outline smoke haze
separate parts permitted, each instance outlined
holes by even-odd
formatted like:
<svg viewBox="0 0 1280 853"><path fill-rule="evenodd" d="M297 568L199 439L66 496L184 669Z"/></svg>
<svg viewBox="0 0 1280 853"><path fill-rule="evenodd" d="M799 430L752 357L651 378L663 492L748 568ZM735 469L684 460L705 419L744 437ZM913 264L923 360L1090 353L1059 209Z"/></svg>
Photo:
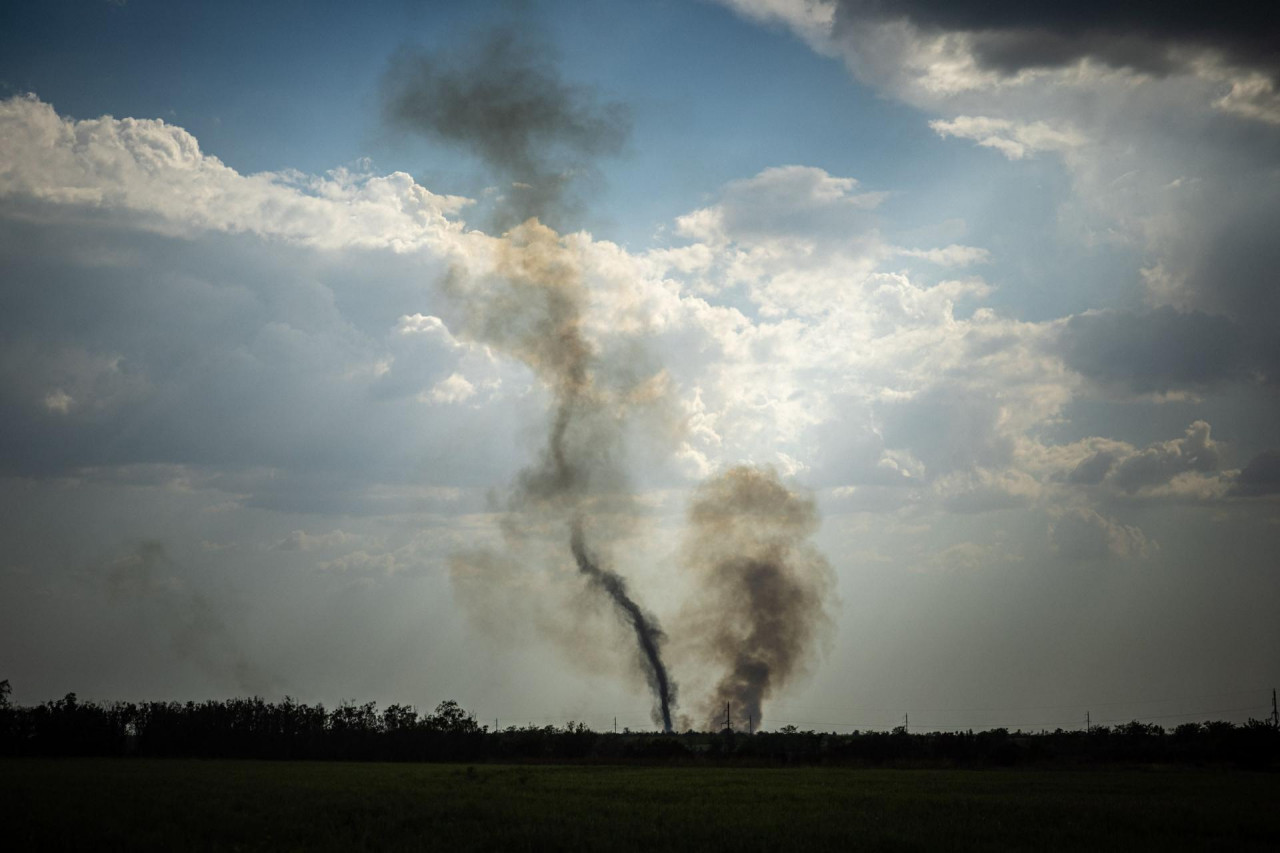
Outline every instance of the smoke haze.
<svg viewBox="0 0 1280 853"><path fill-rule="evenodd" d="M690 631L698 665L713 667L719 675L712 694L705 704L702 719L712 730L723 726L725 703L731 705L733 726L743 730L762 721L762 703L805 671L831 624L835 577L829 563L807 540L819 526L814 500L787 488L772 470L739 466L701 484L690 507L683 557L686 570L693 575L697 591L681 622Z"/></svg>

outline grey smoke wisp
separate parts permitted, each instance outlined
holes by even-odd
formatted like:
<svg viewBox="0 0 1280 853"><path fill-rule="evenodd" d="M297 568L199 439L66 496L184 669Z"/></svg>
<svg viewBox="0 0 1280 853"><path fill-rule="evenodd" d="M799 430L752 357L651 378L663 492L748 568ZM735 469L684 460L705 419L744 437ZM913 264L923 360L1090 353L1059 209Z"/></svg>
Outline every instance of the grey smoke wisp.
<svg viewBox="0 0 1280 853"><path fill-rule="evenodd" d="M763 702L806 670L831 624L831 609L835 605L834 572L809 540L819 521L813 500L786 487L773 470L741 466L733 468L699 486L690 507L683 556L684 566L692 575L697 593L686 611L685 623L694 634L694 651L699 661L715 669L719 677L702 713L712 728L723 726L725 704L731 705L734 726L745 730L749 721L760 724Z"/></svg>
<svg viewBox="0 0 1280 853"><path fill-rule="evenodd" d="M167 633L173 651L179 659L191 663L218 679L233 681L240 690L256 695L269 695L275 691L277 681L249 660L216 605L203 593L189 589L175 574L176 567L163 543L156 540L146 540L136 544L126 553L106 564L104 577L107 593L114 602L135 604L141 618Z"/></svg>
<svg viewBox="0 0 1280 853"><path fill-rule="evenodd" d="M405 49L393 62L384 82L384 108L387 121L394 127L419 133L430 139L466 147L508 183L497 225L504 229L536 216L552 225L568 205L567 191L574 180L594 177L593 159L618 152L628 136L631 119L624 104L599 101L591 90L562 81L551 47L527 29L499 28L453 52L432 53Z"/></svg>

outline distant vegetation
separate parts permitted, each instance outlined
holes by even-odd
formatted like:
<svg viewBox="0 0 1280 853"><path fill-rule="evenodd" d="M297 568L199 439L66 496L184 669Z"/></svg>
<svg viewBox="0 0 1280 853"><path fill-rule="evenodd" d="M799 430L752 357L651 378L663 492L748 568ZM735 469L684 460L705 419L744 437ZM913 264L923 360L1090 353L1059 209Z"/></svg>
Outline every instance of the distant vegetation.
<svg viewBox="0 0 1280 853"><path fill-rule="evenodd" d="M1008 766L1044 763L1142 763L1223 764L1262 769L1280 764L1280 732L1269 723L1252 720L1242 726L1227 722L1186 723L1171 730L1137 721L1113 727L1097 726L1090 731L1012 732L1005 730L912 734L901 728L890 732L823 733L788 729L754 734L693 732L672 735L596 732L581 724L489 730L453 701L445 701L425 716L408 706L345 703L333 709L292 701L270 702L257 698L185 702L80 702L74 694L27 708L10 704L5 682L0 690L0 756L122 756L403 761L779 763L911 766Z"/></svg>

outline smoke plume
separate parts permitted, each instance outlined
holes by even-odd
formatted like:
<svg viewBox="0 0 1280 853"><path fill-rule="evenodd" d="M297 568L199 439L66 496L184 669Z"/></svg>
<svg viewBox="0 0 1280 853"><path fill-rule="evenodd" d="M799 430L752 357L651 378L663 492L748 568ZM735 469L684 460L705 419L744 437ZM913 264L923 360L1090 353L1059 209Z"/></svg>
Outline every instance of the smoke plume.
<svg viewBox="0 0 1280 853"><path fill-rule="evenodd" d="M515 223L494 246L493 274L479 275L455 268L445 286L462 314L461 334L525 362L549 389L553 400L547 439L537 462L522 472L507 502L504 529L509 550L522 554L531 530L565 535L574 564L590 586L605 595L624 624L635 634L638 663L654 694L654 719L669 731L675 690L660 652L665 638L655 619L634 600L624 579L606 564L610 527L630 514L630 498L621 461L623 424L637 406L651 405L663 374L618 383L627 371L604 370L582 326L588 298L575 252L542 220L563 208L567 184L590 171L590 158L617 150L626 137L626 112L618 105L598 106L589 92L562 82L544 47L511 29L490 34L479 46L455 55L402 54L386 77L388 121L436 140L467 145L512 186L501 207L500 223ZM455 584L465 585L518 562L478 551L456 555L452 563ZM475 589L467 589L464 600L476 604Z"/></svg>
<svg viewBox="0 0 1280 853"><path fill-rule="evenodd" d="M761 721L762 703L806 669L830 625L834 596L834 573L825 559L807 540L819 521L813 499L786 488L772 470L737 466L699 486L690 507L683 557L686 570L693 575L698 594L682 620L694 634L693 647L699 660L719 672L714 691L703 710L712 729L722 727L726 702L731 706L733 724L742 730Z"/></svg>

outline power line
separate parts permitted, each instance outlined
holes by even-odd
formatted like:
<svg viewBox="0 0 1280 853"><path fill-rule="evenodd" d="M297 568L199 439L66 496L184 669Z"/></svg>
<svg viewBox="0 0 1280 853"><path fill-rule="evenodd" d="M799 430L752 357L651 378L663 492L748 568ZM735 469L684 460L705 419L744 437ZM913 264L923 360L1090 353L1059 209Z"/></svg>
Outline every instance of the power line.
<svg viewBox="0 0 1280 853"><path fill-rule="evenodd" d="M1013 723L996 722L968 723L922 723L910 724L908 718L904 716L904 722L898 725L904 728L922 730L966 730L979 727L1013 729L1060 728L1079 724L1079 720L1060 720ZM1257 705L1243 708L1204 710L1174 714L1150 715L1095 721L1090 722L1093 726L1102 725L1121 724L1134 721L1181 718L1201 718L1216 714L1238 714L1269 710L1270 706ZM864 728L875 730L886 727L883 721L875 723L847 723L823 721L786 720L770 717L761 719L761 723L779 723L787 725L806 725L810 726L859 729Z"/></svg>
<svg viewBox="0 0 1280 853"><path fill-rule="evenodd" d="M1251 712L1263 709L1267 706L1250 706L1252 707L1233 709L1223 709L1208 711L1191 712L1179 714L1153 715L1144 715L1145 719L1167 719L1177 717L1194 717L1212 714L1231 714ZM1128 720L1119 719L1115 720L1105 721L1107 723L1117 723L1128 722Z"/></svg>
<svg viewBox="0 0 1280 853"><path fill-rule="evenodd" d="M1151 715L1142 715L1102 720L1090 720L1089 725L1095 727L1102 725L1123 724L1128 722L1178 718L1189 719L1203 718L1215 714L1235 714L1261 710L1264 706L1253 706L1248 708L1222 709L1187 712L1175 714ZM1080 723L1079 719L1013 723L985 723L977 724L989 728L1022 729L1047 728L1066 728ZM971 729L976 727L974 723L962 724L946 724L929 723L912 725L911 728L924 729L932 728L941 729Z"/></svg>
<svg viewBox="0 0 1280 853"><path fill-rule="evenodd" d="M1039 710L1067 710L1121 706L1168 703L1230 697L1264 692L1264 688L1254 687L1233 690L1157 699L1133 699L1096 702L1088 700L1070 704L1006 707L1000 708L989 706L937 708L923 708L912 706L918 713L1009 712ZM853 711L862 711L892 713L896 714L901 711L902 706L891 707L853 706L806 706L812 709L838 712ZM787 703L771 702L773 707L797 707Z"/></svg>
<svg viewBox="0 0 1280 853"><path fill-rule="evenodd" d="M1077 716L1032 722L1009 723L985 721L974 721L962 723L909 723L909 718L904 714L902 723L892 727L884 718L875 721L841 722L830 720L796 720L766 717L751 721L749 728L764 730L766 725L775 724L814 727L814 730L861 729L876 731L899 727L917 731L968 730L977 728L1032 729L1056 729L1073 730L1082 722ZM918 715L934 712L971 713L993 712L998 713L1023 710L1080 710L1131 705L1154 704L1262 693L1261 688L1248 689L1174 698L1118 701L1112 702L1085 702L1069 705L1052 705L997 709L991 708L914 709ZM1261 712L1259 719L1272 719L1273 704L1155 714L1141 713L1101 720L1091 720L1092 726L1121 724L1129 722L1180 719L1189 720L1204 719L1217 714L1243 715ZM532 715L508 713L499 715L506 719L525 721L527 725L538 723L605 721L604 731L611 719L615 730L619 721L643 727L654 724L650 714L619 715L602 712L590 712L576 715ZM787 707L785 703L770 703L776 706ZM892 712L902 712L900 706Z"/></svg>

